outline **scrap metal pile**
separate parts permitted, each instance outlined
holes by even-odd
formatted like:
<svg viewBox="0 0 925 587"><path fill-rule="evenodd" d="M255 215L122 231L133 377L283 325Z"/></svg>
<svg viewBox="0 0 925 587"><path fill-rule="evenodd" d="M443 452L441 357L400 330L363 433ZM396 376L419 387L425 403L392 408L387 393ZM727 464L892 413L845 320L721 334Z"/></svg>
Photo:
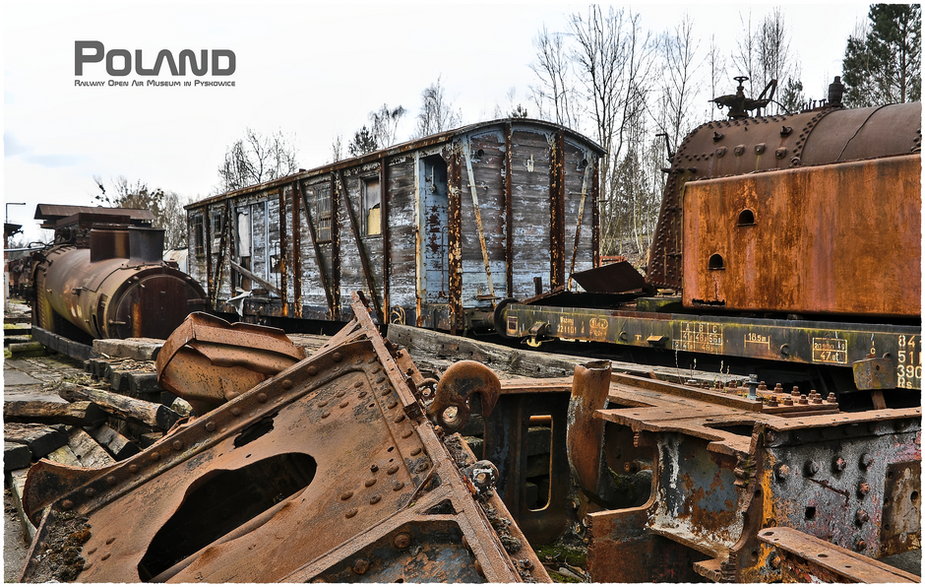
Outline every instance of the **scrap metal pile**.
<svg viewBox="0 0 925 587"><path fill-rule="evenodd" d="M468 395L481 392L488 402L498 383L485 368L444 377L435 391L443 425L434 426L424 413L425 381L407 355L382 340L360 300L353 302L357 318L318 352L241 393L234 385L240 370L267 371L284 367L277 361L241 352L255 337L234 331L223 337L210 320L199 324L194 314L181 344L163 349L161 379L180 383L193 403L201 396L217 398L218 405L193 418L179 422L163 439L134 456L102 469L78 469L42 461L33 467L25 484L24 507L39 526L22 581L73 580L84 582L161 582L447 581L480 582L549 581L548 576L498 496L491 490L494 473L490 464L476 461L458 440L445 443L453 423L464 424ZM198 384L173 372L194 373L184 356L198 354L212 363Z"/></svg>
<svg viewBox="0 0 925 587"><path fill-rule="evenodd" d="M773 582L778 581L917 582L918 577L877 560L919 548L921 408L841 412L835 398L753 383L749 389L729 380L710 389L615 371L608 360L577 366L573 377L499 380L488 366L469 360L455 362L435 379L418 369L408 352L381 336L360 295L352 303L356 319L308 357L279 331L192 314L170 337L157 354L158 384L191 404L193 416L178 420L160 440L138 453L97 469L69 467L43 459L31 468L23 493L23 508L38 528L21 580L100 582L491 582L550 581L550 575L533 548L562 540L587 552L578 579L614 582L665 581ZM497 368L511 357L488 349L479 358ZM430 335L459 351L459 338Z"/></svg>

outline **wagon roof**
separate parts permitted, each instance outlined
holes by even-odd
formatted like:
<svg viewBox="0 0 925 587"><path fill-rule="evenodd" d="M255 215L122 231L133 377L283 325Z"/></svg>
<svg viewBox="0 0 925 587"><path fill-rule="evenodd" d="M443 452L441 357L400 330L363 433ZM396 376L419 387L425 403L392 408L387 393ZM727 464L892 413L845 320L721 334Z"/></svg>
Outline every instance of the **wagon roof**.
<svg viewBox="0 0 925 587"><path fill-rule="evenodd" d="M224 199L261 191L291 182L299 178L304 178L378 161L383 158L393 156L449 141L458 136L470 133L474 131L509 124L521 126L542 127L562 133L580 142L600 154L606 152L602 147L587 137L567 127L547 121L525 118L504 118L472 124L402 143L357 157L352 157L307 170L301 169L295 173L272 180L212 196L185 206L187 210L201 207Z"/></svg>

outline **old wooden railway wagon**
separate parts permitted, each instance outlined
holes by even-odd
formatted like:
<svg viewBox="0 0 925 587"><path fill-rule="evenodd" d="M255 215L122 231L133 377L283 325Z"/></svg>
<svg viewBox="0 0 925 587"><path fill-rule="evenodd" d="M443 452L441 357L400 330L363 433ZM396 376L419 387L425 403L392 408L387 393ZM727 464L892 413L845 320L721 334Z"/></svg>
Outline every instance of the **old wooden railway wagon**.
<svg viewBox="0 0 925 587"><path fill-rule="evenodd" d="M571 272L593 267L598 254L597 163L602 149L592 141L564 127L536 120L508 119L471 125L203 200L187 207L191 241L188 271L207 287L211 305L218 311L238 310L247 319L297 318L342 321L351 318L350 291L365 290L380 321L459 331L490 323L491 308L503 298L532 296L540 288L563 285Z"/></svg>

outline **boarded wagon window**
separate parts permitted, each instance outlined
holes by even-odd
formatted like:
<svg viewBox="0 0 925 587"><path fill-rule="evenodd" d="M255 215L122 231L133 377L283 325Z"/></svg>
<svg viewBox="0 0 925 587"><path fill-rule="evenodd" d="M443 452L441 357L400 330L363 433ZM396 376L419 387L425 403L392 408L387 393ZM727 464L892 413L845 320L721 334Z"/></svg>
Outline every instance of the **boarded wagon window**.
<svg viewBox="0 0 925 587"><path fill-rule="evenodd" d="M327 190L320 189L314 192L315 196L314 200L316 208L317 236L319 242L331 242L331 223L332 219L331 204L331 197Z"/></svg>
<svg viewBox="0 0 925 587"><path fill-rule="evenodd" d="M202 258L205 254L205 249L204 245L205 239L203 216L200 214L192 217L193 233L193 246L195 257Z"/></svg>
<svg viewBox="0 0 925 587"><path fill-rule="evenodd" d="M381 235L381 203L380 184L377 178L363 179L363 187L362 198L365 222L367 235Z"/></svg>

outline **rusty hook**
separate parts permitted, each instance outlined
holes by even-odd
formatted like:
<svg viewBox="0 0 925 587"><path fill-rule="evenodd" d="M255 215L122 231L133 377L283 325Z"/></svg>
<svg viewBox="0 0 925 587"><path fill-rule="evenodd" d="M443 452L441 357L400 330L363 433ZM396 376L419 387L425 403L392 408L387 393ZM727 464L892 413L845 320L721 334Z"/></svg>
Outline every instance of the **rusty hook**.
<svg viewBox="0 0 925 587"><path fill-rule="evenodd" d="M428 415L448 432L456 432L462 429L468 421L471 410L469 403L473 394L480 394L483 417L490 415L500 396L500 381L491 369L484 365L475 361L466 360L455 363L447 369L437 385L434 400L428 408Z"/></svg>

